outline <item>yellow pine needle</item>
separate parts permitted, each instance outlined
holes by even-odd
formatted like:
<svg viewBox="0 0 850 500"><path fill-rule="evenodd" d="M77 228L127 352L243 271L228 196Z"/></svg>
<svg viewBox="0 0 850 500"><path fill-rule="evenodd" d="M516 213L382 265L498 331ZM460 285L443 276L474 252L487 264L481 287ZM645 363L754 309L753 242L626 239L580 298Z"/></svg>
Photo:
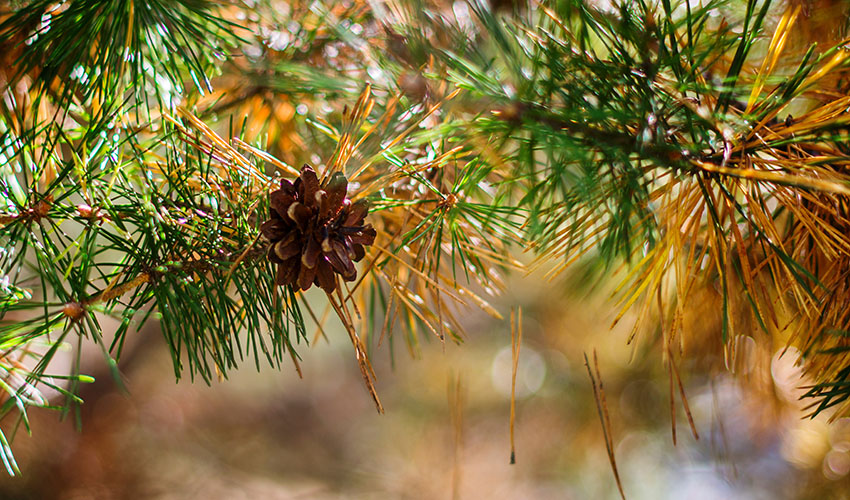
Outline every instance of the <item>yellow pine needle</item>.
<svg viewBox="0 0 850 500"><path fill-rule="evenodd" d="M644 273L641 279L637 280L619 302L624 304L612 323L611 327L615 326L622 318L626 312L642 294L660 281L668 261L669 243L665 240L666 245L662 247L656 247L648 256L655 257L654 262Z"/></svg>
<svg viewBox="0 0 850 500"><path fill-rule="evenodd" d="M457 290L460 295L469 297L476 305L476 306L495 319L500 320L505 318L491 305L487 301L464 286L458 285Z"/></svg>
<svg viewBox="0 0 850 500"><path fill-rule="evenodd" d="M417 129L422 122L438 110L446 102L457 96L461 91L461 89L456 89L439 102L434 105L411 125L394 138L369 160L362 165L358 171L362 171L372 166L373 163L379 158L383 158L383 156L386 152L399 143L411 133Z"/></svg>
<svg viewBox="0 0 850 500"><path fill-rule="evenodd" d="M383 115L370 126L363 134L351 150L356 151L377 128L377 127L383 123L385 125L389 122L395 109L397 102L397 98L393 97L389 102ZM351 179L355 178L364 171L364 167L362 166L351 175ZM371 101L370 110L374 103L374 101Z"/></svg>
<svg viewBox="0 0 850 500"><path fill-rule="evenodd" d="M800 88L807 88L812 85L825 76L838 66L844 63L850 53L842 48L841 48L835 52L828 62L814 73L808 76L801 84ZM844 44L850 41L850 38L846 38L837 44L836 46L840 47Z"/></svg>
<svg viewBox="0 0 850 500"><path fill-rule="evenodd" d="M799 14L802 7L800 4L793 7L789 5L779 22L770 43L768 47L767 53L763 60L746 107L745 113L750 113L764 86L765 81L775 68L776 64L788 38L791 29Z"/></svg>
<svg viewBox="0 0 850 500"><path fill-rule="evenodd" d="M386 308L384 320L380 336L379 335L378 345L380 346L387 334L391 331L394 326L395 318L398 305L394 303L395 293L390 293L387 306ZM390 290L394 290L398 276L397 274L393 274L390 284ZM390 322L392 317L392 323Z"/></svg>
<svg viewBox="0 0 850 500"><path fill-rule="evenodd" d="M267 162L272 164L291 175L296 177L300 175L299 171L293 167L281 161L270 154L254 147L246 143L238 138L234 137L233 141L239 146L250 151L250 152Z"/></svg>
<svg viewBox="0 0 850 500"><path fill-rule="evenodd" d="M825 64L814 73L810 75L800 84L799 89L806 89L814 84L839 66L842 65L850 54L845 50L837 50L826 64ZM768 113L747 135L744 142L749 141L755 134L759 132L784 109L787 107L788 103L785 104ZM841 41L840 44L848 43L850 38Z"/></svg>
<svg viewBox="0 0 850 500"><path fill-rule="evenodd" d="M406 307L406 310L411 314L415 315L438 339L443 339L437 329L428 318L425 317L425 313L415 304L416 300L414 297L419 298L410 291L409 288L397 283L392 289L392 292L399 298ZM381 273L388 283L392 280L382 270Z"/></svg>
<svg viewBox="0 0 850 500"><path fill-rule="evenodd" d="M750 268L749 259L746 252L747 247L746 247L738 225L739 224L734 224L730 224L732 234L736 244L736 248L741 266L742 279L744 280L745 288L750 291L755 291L755 287L753 281L753 277ZM758 304L759 301L754 300L753 305L756 314L761 315ZM730 211L732 211L732 205L731 201L727 199L727 205Z"/></svg>
<svg viewBox="0 0 850 500"><path fill-rule="evenodd" d="M657 257L657 250L653 249L652 251L646 253L646 255L638 262L635 265L631 266L625 277L621 281L614 289L611 294L613 296L619 294L623 289L627 285L634 282L633 280L634 276L642 270L646 273L645 267L648 262L655 257ZM630 295L627 292L625 296ZM624 297L621 302L626 299Z"/></svg>
<svg viewBox="0 0 850 500"><path fill-rule="evenodd" d="M579 250L574 252L572 256L556 268L548 271L544 277L550 282L556 278L576 262L590 251L594 249L594 245L590 244L591 240L601 233L608 229L608 224L602 224L592 231L588 232L577 242L569 242L573 237L563 239L563 243L559 243L558 246L570 248L578 246ZM547 258L551 258L551 256L558 255L563 252L554 249L544 254Z"/></svg>
<svg viewBox="0 0 850 500"><path fill-rule="evenodd" d="M363 196L368 193L376 192L391 185L401 179L410 176L433 169L442 169L449 160L455 155L464 149L464 146L458 146L445 152L424 164L414 166L409 170L404 170L405 167L410 167L409 165L402 168L377 177L369 183L363 186L352 199L355 200ZM372 165L363 165L351 177L353 178L361 174L365 169Z"/></svg>
<svg viewBox="0 0 850 500"><path fill-rule="evenodd" d="M525 270L525 266L507 253L499 253L488 250L485 248L474 246L462 240L458 245L463 249L479 258L501 266L509 267L517 271L521 271Z"/></svg>
<svg viewBox="0 0 850 500"><path fill-rule="evenodd" d="M833 193L845 195L850 195L850 188L843 184L836 182L821 180L799 175L787 175L776 172L750 169L724 167L715 165L699 160L695 160L691 163L708 172L716 173L749 180L783 184L813 189Z"/></svg>
<svg viewBox="0 0 850 500"><path fill-rule="evenodd" d="M296 371L300 379L304 378L297 356L295 352L291 347L286 347L287 351L288 351Z"/></svg>
<svg viewBox="0 0 850 500"><path fill-rule="evenodd" d="M384 248L377 245L373 245L371 247L392 258L431 285L435 287L440 288L448 295L460 303L464 303L463 299L448 288L429 277L414 266L399 257L392 252Z"/></svg>
<svg viewBox="0 0 850 500"><path fill-rule="evenodd" d="M84 302L85 305L91 305L97 303L104 303L119 297L129 291L150 281L150 275L146 273L141 273L130 281L120 286L115 287L117 276L104 291L92 298Z"/></svg>
<svg viewBox="0 0 850 500"><path fill-rule="evenodd" d="M238 266L244 259L249 252L254 248L254 246L261 236L261 233L258 233L254 240L249 244L232 264L227 272L223 281L223 285L225 288L228 284L233 273Z"/></svg>
<svg viewBox="0 0 850 500"><path fill-rule="evenodd" d="M362 140L355 144L353 141L353 133L361 128L373 108L375 101L371 97L371 85L367 83L350 112L347 114L347 118L343 126L343 130L337 139L337 146L334 151L322 176L325 177L329 176L335 172L343 172L346 164ZM368 129L366 135L370 135L374 127Z"/></svg>
<svg viewBox="0 0 850 500"><path fill-rule="evenodd" d="M198 130L221 152L226 155L231 167L239 169L241 173L247 175L262 185L269 185L273 182L255 167L252 163L200 119L184 108L178 106L178 111ZM172 116L164 112L163 117L184 133L187 137L191 137L187 129ZM224 173L229 174L229 170L222 169Z"/></svg>
<svg viewBox="0 0 850 500"><path fill-rule="evenodd" d="M408 341L406 343L410 357L415 359L420 351L418 324L415 320L413 312L408 308L404 308L404 312L407 316Z"/></svg>
<svg viewBox="0 0 850 500"><path fill-rule="evenodd" d="M672 439L672 443L674 447L677 446L677 418L675 402L674 379L672 368L669 372L669 403Z"/></svg>

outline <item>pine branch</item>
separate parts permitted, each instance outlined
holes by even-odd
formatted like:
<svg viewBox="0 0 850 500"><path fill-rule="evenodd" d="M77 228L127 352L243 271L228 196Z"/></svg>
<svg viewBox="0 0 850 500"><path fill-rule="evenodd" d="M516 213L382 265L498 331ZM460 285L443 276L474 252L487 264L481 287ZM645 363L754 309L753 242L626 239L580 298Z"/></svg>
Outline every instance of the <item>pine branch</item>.
<svg viewBox="0 0 850 500"><path fill-rule="evenodd" d="M683 320L698 291L720 290L721 337L729 349L751 323L772 338L785 337L785 318L794 316L789 340L803 349L817 412L836 406L847 411L848 251L847 99L837 82L849 59L840 43L791 54L785 42L799 25L800 10L791 6L772 23L770 2L748 1L745 7L711 1L698 8L681 2L625 2L605 13L582 1L550 2L506 16L475 0L449 15L434 5L406 1L373 11L368 3L296 5L281 17L265 3L248 12L204 1L156 2L74 0L58 6L42 0L17 4L0 22L0 175L0 384L7 395L1 415L17 414L26 427L26 407L53 405L38 395L38 386L51 387L66 396L65 410L79 403L80 351L68 380L47 374L59 349L89 340L100 346L116 380L126 337L150 318L159 319L177 376L224 377L247 357L277 367L289 357L298 368L294 345L306 340L302 290L318 284L349 336L366 389L382 410L369 355L385 337L400 330L413 355L422 338L463 340L462 311L471 306L501 318L486 298L503 290L503 273L524 269L511 249L534 248L540 261L557 258L556 275L581 258L597 257L602 269L625 268L618 294L623 311L636 307L644 321L656 305L664 314L664 356L682 356ZM6 437L0 433L0 455L10 472L16 471ZM105 314L121 320L116 333L104 332L99 320Z"/></svg>
<svg viewBox="0 0 850 500"><path fill-rule="evenodd" d="M730 312L748 310L755 325L774 338L784 335L778 308L798 315L790 341L806 349L809 375L825 382L808 393L812 397L824 396L818 411L842 401L843 392L824 391L833 376L843 380L843 363L830 364L843 350L819 351L822 342L844 342L823 331L845 331L843 251L847 244L843 210L850 185L845 166L846 101L841 92L815 91L846 65L841 41L819 53L812 47L796 57L789 75L780 76L777 62L801 9L790 5L773 32L762 31L771 2L750 2L740 14L739 27L710 20L719 11L734 13L715 2L698 9L682 9L666 1L657 10L643 1L621 5L616 13L602 13L580 1L548 6L519 19L501 20L483 6L475 4L476 28L453 32L466 40L441 51L436 72L468 90L469 118L452 123L451 132L469 137L470 131L496 149L495 155L481 155L484 161L511 162L517 166L507 177L530 212L526 235L544 257L564 259L556 274L584 255L599 255L607 268L625 260L629 269L620 290L624 310L637 306L641 317L648 316L655 296L663 292L671 304L666 345L686 334L681 323L694 289L714 285L722 290L723 341L748 334L734 325L745 323ZM787 112L814 95L822 101L794 119ZM763 59L754 56L755 49L766 52Z"/></svg>

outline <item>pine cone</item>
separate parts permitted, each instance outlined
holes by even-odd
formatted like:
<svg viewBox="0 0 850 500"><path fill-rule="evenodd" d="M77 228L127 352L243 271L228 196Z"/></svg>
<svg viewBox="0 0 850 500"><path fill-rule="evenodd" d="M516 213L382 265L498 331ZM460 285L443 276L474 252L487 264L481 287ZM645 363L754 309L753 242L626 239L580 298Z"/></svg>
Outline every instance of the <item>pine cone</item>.
<svg viewBox="0 0 850 500"><path fill-rule="evenodd" d="M370 224L363 224L368 211L367 200L359 200L353 204L346 196L348 183L343 173L337 172L320 185L316 172L309 166L305 164L294 184L286 180L281 180L281 188L270 194L271 218L261 226L261 232L271 242L268 254L270 260L278 265L276 280L277 285L293 285L296 290L307 290L314 283L330 294L336 287L335 272L347 281L356 280L357 272L354 264L365 256L365 246L374 243L376 231Z"/></svg>

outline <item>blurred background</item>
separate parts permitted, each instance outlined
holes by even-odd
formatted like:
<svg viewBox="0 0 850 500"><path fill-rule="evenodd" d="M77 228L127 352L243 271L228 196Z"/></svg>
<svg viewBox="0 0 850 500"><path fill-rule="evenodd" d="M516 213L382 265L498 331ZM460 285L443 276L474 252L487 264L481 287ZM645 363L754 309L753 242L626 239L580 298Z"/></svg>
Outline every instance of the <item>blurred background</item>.
<svg viewBox="0 0 850 500"><path fill-rule="evenodd" d="M230 379L208 386L198 381L175 381L166 346L153 322L137 334L122 367L128 394L123 393L105 371L98 351L84 358L97 381L83 388L82 428L76 432L73 415L61 423L54 412L32 409L33 438L19 432L14 445L23 476L0 479L0 498L42 499L179 498L423 498L551 498L578 499L619 497L583 355L597 352L610 417L617 464L627 499L702 499L846 498L850 465L850 420L828 424L825 416L805 420L797 399L801 382L793 351L771 354L768 385L748 378L757 371L744 360L735 375L711 368L704 354L680 369L699 440L692 435L677 395L676 446L672 441L669 377L652 338L640 339L638 350L627 344L631 318L609 330L616 311L603 284L589 290L576 275L552 286L535 276L514 278L497 308L523 307L523 337L517 374L516 465L510 465L511 337L508 324L481 314L467 314L469 336L462 345L426 341L415 358L396 343L394 356L386 340L371 351L386 415L378 415L364 387L345 332L330 321L325 329L328 339L301 348L303 380L291 366L257 372L247 364Z"/></svg>

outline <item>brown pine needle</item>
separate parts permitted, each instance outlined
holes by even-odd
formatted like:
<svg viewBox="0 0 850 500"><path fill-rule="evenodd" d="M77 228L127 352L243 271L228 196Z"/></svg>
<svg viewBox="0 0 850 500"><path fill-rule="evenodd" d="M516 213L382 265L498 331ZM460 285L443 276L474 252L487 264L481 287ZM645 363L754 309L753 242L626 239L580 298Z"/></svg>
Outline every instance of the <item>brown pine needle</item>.
<svg viewBox="0 0 850 500"><path fill-rule="evenodd" d="M375 404L378 413L383 414L384 410L378 395L374 384L376 377L362 342L356 332L353 325L350 320L350 316L345 309L345 304L337 304L335 297L330 293L326 293L328 300L348 333L353 346L355 350L355 354L364 384Z"/></svg>
<svg viewBox="0 0 850 500"><path fill-rule="evenodd" d="M688 402L683 386L677 366L671 356L670 361L671 371L675 376L677 383L684 410L690 427L695 439L699 441L699 436L695 426L694 420L690 410Z"/></svg>
<svg viewBox="0 0 850 500"><path fill-rule="evenodd" d="M511 336L512 358L512 379L510 409L510 446L511 450L510 457L510 465L516 464L515 443L515 415L516 397L515 399L516 380L522 336L522 310L520 306L515 317L515 311L513 307L511 310Z"/></svg>
<svg viewBox="0 0 850 500"><path fill-rule="evenodd" d="M287 349L289 353L297 373L300 379L304 379L300 364L297 358L297 354L290 345Z"/></svg>
<svg viewBox="0 0 850 500"><path fill-rule="evenodd" d="M669 373L669 395L671 423L672 439L674 448L677 444L676 420L675 395L673 377L672 368Z"/></svg>
<svg viewBox="0 0 850 500"><path fill-rule="evenodd" d="M379 255L376 254L362 271L360 278L358 278L354 285L351 289L346 297L346 301L353 300L353 295L358 289L363 282L369 277L372 270L376 264L378 260Z"/></svg>
<svg viewBox="0 0 850 500"><path fill-rule="evenodd" d="M610 423L604 391L601 376L598 365L597 355L594 348L593 354L596 377L591 369L589 361L586 353L584 354L585 364L588 373L591 380L594 396L602 428L609 460L621 498L625 500L625 496L618 470L614 453L614 445L611 433Z"/></svg>
<svg viewBox="0 0 850 500"><path fill-rule="evenodd" d="M129 291L150 281L150 275L147 273L141 273L132 280L120 286L114 287L115 280L100 294L84 302L85 305L91 305L97 303L103 303L119 297Z"/></svg>
<svg viewBox="0 0 850 500"><path fill-rule="evenodd" d="M380 346L388 332L391 331L395 321L395 311L397 310L397 306L394 301L395 293L391 292L394 290L397 279L397 274L393 274L390 284L390 290L388 302L383 325L378 344ZM392 326L391 323L391 317L392 319Z"/></svg>
<svg viewBox="0 0 850 500"><path fill-rule="evenodd" d="M460 499L460 489L462 476L461 472L461 454L463 446L463 421L464 389L460 373L456 375L450 373L447 386L447 396L451 422L453 430L453 442L454 446L453 453L452 494L453 499Z"/></svg>
<svg viewBox="0 0 850 500"><path fill-rule="evenodd" d="M229 269L223 281L223 286L226 287L229 282L234 271L238 266L244 259L250 251L254 249L254 246L261 237L262 233L258 233L254 240L248 245L233 263Z"/></svg>
<svg viewBox="0 0 850 500"><path fill-rule="evenodd" d="M353 310L358 319L362 320L359 308L355 300L352 295L353 290L349 287L347 282L343 282L343 286L344 286L347 293L346 297L342 297L341 293L341 289L337 290L340 292L340 298L343 304L350 301Z"/></svg>
<svg viewBox="0 0 850 500"><path fill-rule="evenodd" d="M316 332L313 337L312 342L314 346L317 344L318 339L320 335L329 343L330 342L324 330L323 326L326 320L330 310L330 305L326 306L321 320L319 320L312 309L307 300L302 300L302 304L304 305L308 312L310 316L316 324L317 328Z"/></svg>

